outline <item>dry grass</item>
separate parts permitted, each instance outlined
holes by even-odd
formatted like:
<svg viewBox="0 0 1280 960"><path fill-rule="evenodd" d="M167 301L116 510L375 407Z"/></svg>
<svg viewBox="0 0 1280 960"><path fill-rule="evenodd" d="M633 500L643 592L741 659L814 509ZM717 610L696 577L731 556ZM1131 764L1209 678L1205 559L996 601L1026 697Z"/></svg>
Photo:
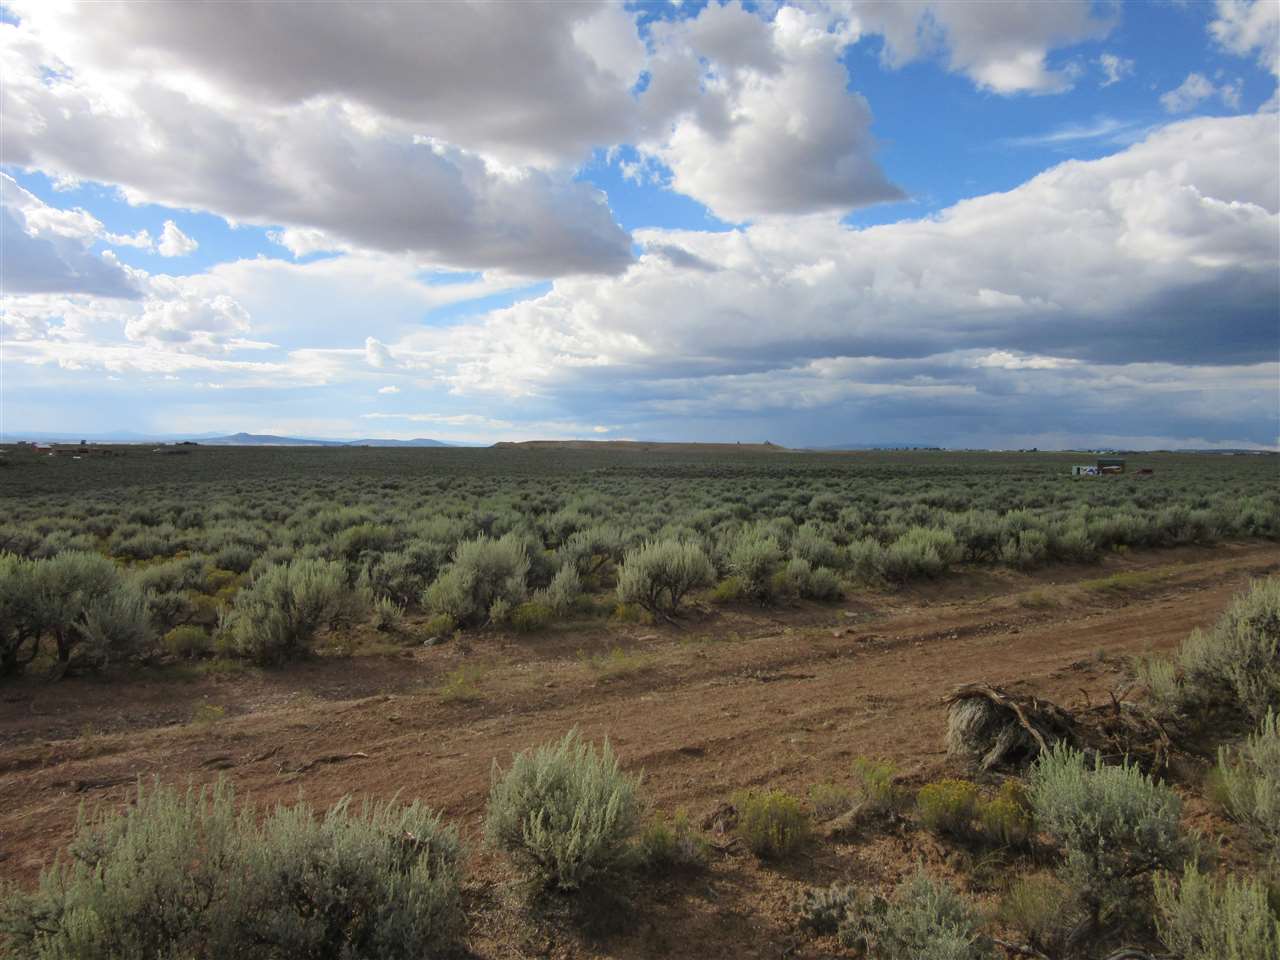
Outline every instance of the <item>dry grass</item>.
<svg viewBox="0 0 1280 960"><path fill-rule="evenodd" d="M1116 595L1149 588L1157 585L1173 576L1173 571L1162 568L1152 570L1121 572L1106 577L1080 581L1078 587L1086 592L1107 595Z"/></svg>

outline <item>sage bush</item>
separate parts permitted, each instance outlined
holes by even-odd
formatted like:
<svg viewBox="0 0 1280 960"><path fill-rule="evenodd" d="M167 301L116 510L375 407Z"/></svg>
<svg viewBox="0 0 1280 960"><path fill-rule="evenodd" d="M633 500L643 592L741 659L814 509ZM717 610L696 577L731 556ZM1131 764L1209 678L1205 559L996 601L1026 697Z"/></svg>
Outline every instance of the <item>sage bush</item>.
<svg viewBox="0 0 1280 960"><path fill-rule="evenodd" d="M515 865L543 889L566 893L581 891L586 885L609 880L631 861L630 841L640 822L639 778L623 772L607 740L598 751L574 729L558 742L519 753L505 772L495 762L485 821L485 840L508 855Z"/></svg>

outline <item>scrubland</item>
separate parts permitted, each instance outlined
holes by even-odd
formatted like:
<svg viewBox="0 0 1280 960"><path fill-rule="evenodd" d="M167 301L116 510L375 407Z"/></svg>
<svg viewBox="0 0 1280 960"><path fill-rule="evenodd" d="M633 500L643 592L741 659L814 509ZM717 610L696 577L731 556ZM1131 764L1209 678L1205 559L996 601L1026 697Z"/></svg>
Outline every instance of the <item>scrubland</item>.
<svg viewBox="0 0 1280 960"><path fill-rule="evenodd" d="M134 450L111 459L11 457L0 480L0 874L9 877L0 929L14 955L39 957L632 956L1104 957L1123 948L1154 956L1255 958L1280 956L1277 898L1280 672L1280 504L1275 457L1133 456L1126 476L1071 480L1076 455L715 451L194 449L179 457ZM981 680L997 699L942 701L959 683Z"/></svg>

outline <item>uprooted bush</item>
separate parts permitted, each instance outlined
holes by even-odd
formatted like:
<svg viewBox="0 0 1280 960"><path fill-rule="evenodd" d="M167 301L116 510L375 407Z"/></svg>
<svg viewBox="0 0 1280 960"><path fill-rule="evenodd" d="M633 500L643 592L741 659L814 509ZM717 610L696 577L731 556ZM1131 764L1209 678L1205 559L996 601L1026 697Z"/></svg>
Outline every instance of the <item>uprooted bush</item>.
<svg viewBox="0 0 1280 960"><path fill-rule="evenodd" d="M621 604L638 604L653 615L674 616L687 593L696 588L709 585L714 579L714 568L704 552L695 544L683 541L665 540L647 543L627 553L618 574L617 593Z"/></svg>
<svg viewBox="0 0 1280 960"><path fill-rule="evenodd" d="M809 891L799 906L802 923L820 934L837 934L842 944L877 960L985 960L992 957L991 943L981 934L981 917L968 901L947 884L934 881L921 871L899 886L891 898L861 893L851 886L834 885L826 890Z"/></svg>
<svg viewBox="0 0 1280 960"><path fill-rule="evenodd" d="M1215 781L1216 790L1231 816L1252 829L1280 855L1280 714L1270 713L1264 719L1259 729L1245 740L1237 750L1219 749Z"/></svg>
<svg viewBox="0 0 1280 960"><path fill-rule="evenodd" d="M1188 865L1179 881L1168 875L1158 877L1155 884L1156 920L1161 941L1182 960L1272 960L1280 956L1280 914L1269 900L1265 886L1259 881L1228 876L1224 884L1216 886L1212 879Z"/></svg>
<svg viewBox="0 0 1280 960"><path fill-rule="evenodd" d="M1089 762L1083 753L1059 744L1041 755L1030 771L1028 794L1038 828L1048 834L1062 849L1064 859L1060 874L1073 889L1078 890L1095 926L1113 910L1133 901L1151 870L1180 867L1191 851L1179 827L1180 800L1168 786L1153 779L1133 764L1103 765L1099 759Z"/></svg>
<svg viewBox="0 0 1280 960"><path fill-rule="evenodd" d="M495 762L485 824L486 840L509 856L542 889L567 893L581 891L585 886L606 881L622 869L631 857L629 842L637 828L640 816L639 778L623 772L607 740L599 752L574 729L558 742L519 753L504 773Z"/></svg>
<svg viewBox="0 0 1280 960"><path fill-rule="evenodd" d="M1072 742L1076 736L1076 724L1071 716L1051 702L1024 696L984 683L969 683L958 687L946 698L949 706L946 742L948 753L982 769L991 769L999 766L1018 765L1037 756L1042 749L1056 742Z"/></svg>
<svg viewBox="0 0 1280 960"><path fill-rule="evenodd" d="M487 620L494 603L501 600L513 607L523 602L527 597L530 562L527 545L521 537L509 534L496 540L483 535L458 544L452 562L423 594L423 605L434 613L447 615L458 625L475 626Z"/></svg>
<svg viewBox="0 0 1280 960"><path fill-rule="evenodd" d="M229 651L262 664L275 664L309 655L315 637L322 628L332 628L354 621L361 613L361 597L347 584L345 567L339 562L314 559L300 559L267 567L249 585L238 592L221 631L221 641Z"/></svg>
<svg viewBox="0 0 1280 960"><path fill-rule="evenodd" d="M344 799L318 819L307 805L275 808L259 826L252 808L237 812L232 789L224 783L210 789L179 791L164 787L138 791L137 802L122 812L82 817L67 856L43 873L35 892L8 891L0 911L0 945L6 937L13 955L31 958L224 957L264 960L292 957L412 960L441 954L453 940L461 922L458 876L459 844L456 832L423 806L374 805L355 812Z"/></svg>

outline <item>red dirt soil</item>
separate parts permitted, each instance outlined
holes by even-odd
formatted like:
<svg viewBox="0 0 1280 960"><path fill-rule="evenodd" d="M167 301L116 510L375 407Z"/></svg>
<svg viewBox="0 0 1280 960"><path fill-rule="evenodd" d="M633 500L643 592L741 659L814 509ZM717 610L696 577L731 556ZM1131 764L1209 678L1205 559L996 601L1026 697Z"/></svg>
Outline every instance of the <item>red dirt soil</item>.
<svg viewBox="0 0 1280 960"><path fill-rule="evenodd" d="M744 607L694 610L678 628L586 621L534 637L487 635L373 656L326 657L277 671L176 679L160 670L147 677L71 678L54 685L33 676L0 688L0 878L30 884L70 837L79 805L126 804L138 777L181 784L229 778L241 796L263 805L304 799L322 807L344 796L421 798L458 823L472 848L465 893L470 917L465 944L474 957L829 957L831 944L811 939L796 929L792 901L808 887L840 880L889 887L925 859L932 869L968 883L963 855L906 826L844 841L824 840L791 864L765 867L735 846L715 855L706 873L656 879L631 896L631 912L615 932L591 935L577 925L520 906L519 889L503 862L481 846L479 828L494 761L506 764L513 752L560 737L575 724L590 739L609 738L629 769L644 772L644 793L658 810L689 809L695 821L739 789L763 785L803 794L815 782L848 783L853 757L889 758L915 784L952 770L941 743L947 715L940 699L959 682L979 680L1016 687L1069 706L1102 699L1129 677L1129 656L1174 648L1193 627L1209 625L1248 580L1280 572L1280 552L1274 543L1165 550L1108 559L1102 566L1058 568L1029 575L1000 570L965 570L936 583L895 592L865 592L836 605L765 611ZM1114 590L1088 583L1118 572L1145 573ZM444 694L444 679L461 668L463 682Z"/></svg>

